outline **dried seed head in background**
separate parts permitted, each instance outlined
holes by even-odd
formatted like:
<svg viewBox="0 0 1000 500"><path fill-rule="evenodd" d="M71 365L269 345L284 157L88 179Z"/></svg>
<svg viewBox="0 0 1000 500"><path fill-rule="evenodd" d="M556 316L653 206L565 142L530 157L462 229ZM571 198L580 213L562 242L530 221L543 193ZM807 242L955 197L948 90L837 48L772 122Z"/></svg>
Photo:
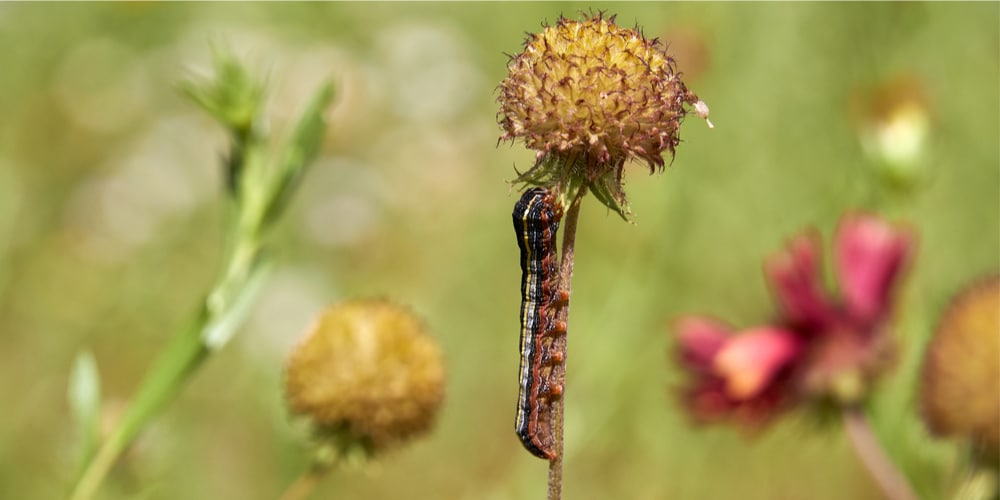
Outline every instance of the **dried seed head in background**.
<svg viewBox="0 0 1000 500"><path fill-rule="evenodd" d="M429 431L444 398L444 363L439 347L427 332L424 323L408 309L382 299L345 301L324 311L289 357L285 377L285 392L288 405L294 413L308 417L320 435L334 437L339 443L360 444L370 454L378 453Z"/></svg>
<svg viewBox="0 0 1000 500"><path fill-rule="evenodd" d="M622 167L626 161L636 159L645 162L652 171L664 165L663 152L672 153L679 141L678 129L685 114L684 104L694 105L698 114L707 117L708 107L686 88L675 70L674 63L657 40L646 39L638 30L621 28L611 19L599 14L579 21L560 18L556 24L528 37L523 52L513 57L508 66L508 75L499 86L499 121L504 130L501 140L523 140L527 148L538 151L536 165L517 180L536 184L555 183L565 189L580 177L575 183L591 184L595 195L607 204L602 195L610 196L612 201L624 206L625 200L621 187ZM610 206L621 214L622 207Z"/></svg>
<svg viewBox="0 0 1000 500"><path fill-rule="evenodd" d="M933 433L942 436L967 437L995 458L1000 450L1000 276L994 276L972 284L959 293L943 316L928 347L923 368L920 395L924 419Z"/></svg>

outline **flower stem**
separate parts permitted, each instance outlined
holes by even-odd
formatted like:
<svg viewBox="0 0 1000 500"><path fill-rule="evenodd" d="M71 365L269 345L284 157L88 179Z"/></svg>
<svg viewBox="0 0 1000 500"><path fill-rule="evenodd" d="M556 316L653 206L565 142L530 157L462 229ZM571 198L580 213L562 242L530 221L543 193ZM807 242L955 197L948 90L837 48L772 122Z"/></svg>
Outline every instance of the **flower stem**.
<svg viewBox="0 0 1000 500"><path fill-rule="evenodd" d="M304 170L316 155L325 127L323 113L333 98L333 88L329 83L321 87L302 115L277 164L269 165L265 148L267 138L254 132L263 90L247 70L228 54L220 52L216 54L216 80L202 83L188 82L181 89L230 130L234 138L227 161L227 188L232 196L231 213L226 227L230 238L220 276L202 302L191 326L173 337L141 383L125 414L83 470L70 495L71 500L87 500L92 498L118 458L146 425L172 401L200 366L231 338L246 316L270 269L270 263L265 247L267 231L279 217Z"/></svg>
<svg viewBox="0 0 1000 500"><path fill-rule="evenodd" d="M249 312L249 305L259 289L269 268L263 253L263 237L259 228L253 227L246 230L236 229L232 248L228 251L222 274L205 298L192 324L173 338L141 383L125 414L84 469L70 496L70 500L87 500L92 498L118 458L149 422L178 394L185 384L210 355L225 343ZM244 213L237 211L235 221Z"/></svg>
<svg viewBox="0 0 1000 500"><path fill-rule="evenodd" d="M153 417L180 392L186 382L221 343L217 339L226 337L237 327L248 311L247 305L258 289L267 268L257 260L238 257L244 253L237 250L226 267L227 271L211 292L192 325L174 338L144 379L124 416L101 446L80 477L71 495L71 500L84 500L92 498L117 459ZM248 245L259 250L257 243Z"/></svg>
<svg viewBox="0 0 1000 500"><path fill-rule="evenodd" d="M563 397L557 398L552 402L551 426L554 445L555 458L549 462L548 487L548 500L557 500L561 498L563 452L564 405L565 389L565 357L564 363L553 367L553 374L557 382L563 389ZM586 191L585 187L578 192L566 214L563 237L560 265L560 289L565 290L569 296L573 271L575 238L581 201ZM567 333L554 339L554 351L566 352ZM557 312L557 320L568 323L569 300Z"/></svg>
<svg viewBox="0 0 1000 500"><path fill-rule="evenodd" d="M886 454L871 428L869 421L860 408L856 406L849 406L844 408L842 412L845 428L856 453L887 498L891 500L914 500L918 498L905 477Z"/></svg>
<svg viewBox="0 0 1000 500"><path fill-rule="evenodd" d="M321 481L333 467L335 461L322 461L314 460L308 469L301 474L285 491L281 496L279 500L304 500L310 496Z"/></svg>

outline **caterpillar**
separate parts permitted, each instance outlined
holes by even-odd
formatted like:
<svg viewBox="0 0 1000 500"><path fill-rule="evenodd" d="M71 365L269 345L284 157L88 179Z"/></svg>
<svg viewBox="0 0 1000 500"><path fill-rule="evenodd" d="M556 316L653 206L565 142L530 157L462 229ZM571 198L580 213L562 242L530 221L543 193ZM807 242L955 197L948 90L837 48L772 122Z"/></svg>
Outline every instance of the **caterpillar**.
<svg viewBox="0 0 1000 500"><path fill-rule="evenodd" d="M562 386L554 380L552 368L564 361L565 355L553 343L554 337L566 331L565 324L556 320L555 315L558 304L566 301L559 285L559 268L555 245L557 232L562 212L550 190L542 188L532 188L525 192L515 205L512 217L520 251L521 281L519 393L516 411L515 430L525 448L534 455L549 460L555 458L550 421L552 401L561 396Z"/></svg>

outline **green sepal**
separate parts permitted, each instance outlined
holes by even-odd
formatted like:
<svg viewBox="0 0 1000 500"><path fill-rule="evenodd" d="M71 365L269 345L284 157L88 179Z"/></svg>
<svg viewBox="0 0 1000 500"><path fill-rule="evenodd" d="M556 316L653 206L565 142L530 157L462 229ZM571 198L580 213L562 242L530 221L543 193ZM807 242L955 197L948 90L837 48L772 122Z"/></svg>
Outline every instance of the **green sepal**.
<svg viewBox="0 0 1000 500"><path fill-rule="evenodd" d="M590 186L590 188L596 198L608 208L616 213L625 221L629 223L633 223L630 217L631 213L630 207L621 186L621 182L613 178L612 172L594 181Z"/></svg>
<svg viewBox="0 0 1000 500"><path fill-rule="evenodd" d="M520 173L512 183L550 188L557 191L560 203L565 210L577 198L582 190L589 189L601 203L616 213L627 222L632 223L630 218L631 212L620 180L621 168L611 168L599 177L591 180L586 156L581 154L569 155L548 154L543 156L526 172Z"/></svg>
<svg viewBox="0 0 1000 500"><path fill-rule="evenodd" d="M230 132L232 143L229 155L223 159L226 177L226 186L230 194L241 200L246 197L243 188L246 172L253 171L256 158L250 158L251 154L262 148L258 122L266 87L227 50L216 47L213 51L213 76L207 79L190 78L177 84L179 91L188 97L222 124Z"/></svg>
<svg viewBox="0 0 1000 500"><path fill-rule="evenodd" d="M178 83L178 89L228 128L246 133L251 130L260 110L264 94L264 85L260 82L227 50L216 47L213 51L213 67L215 74L211 79L200 81L193 78Z"/></svg>

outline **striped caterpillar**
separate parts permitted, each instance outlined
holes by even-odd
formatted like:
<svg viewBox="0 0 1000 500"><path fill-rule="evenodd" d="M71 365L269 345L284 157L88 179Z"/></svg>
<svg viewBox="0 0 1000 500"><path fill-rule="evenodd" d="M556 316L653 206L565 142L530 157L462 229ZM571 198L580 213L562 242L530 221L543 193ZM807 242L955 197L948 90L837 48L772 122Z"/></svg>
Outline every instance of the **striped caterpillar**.
<svg viewBox="0 0 1000 500"><path fill-rule="evenodd" d="M562 395L562 386L555 379L552 368L565 360L565 354L554 345L553 339L566 331L565 324L555 318L558 306L566 301L559 285L559 268L555 240L562 212L551 192L543 188L532 188L525 192L515 205L512 216L520 250L520 262L522 273L521 289L519 393L515 424L515 430L527 450L538 457L550 460L554 458L551 422L551 402Z"/></svg>

